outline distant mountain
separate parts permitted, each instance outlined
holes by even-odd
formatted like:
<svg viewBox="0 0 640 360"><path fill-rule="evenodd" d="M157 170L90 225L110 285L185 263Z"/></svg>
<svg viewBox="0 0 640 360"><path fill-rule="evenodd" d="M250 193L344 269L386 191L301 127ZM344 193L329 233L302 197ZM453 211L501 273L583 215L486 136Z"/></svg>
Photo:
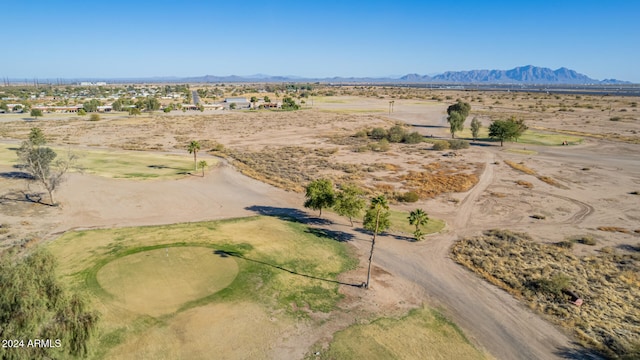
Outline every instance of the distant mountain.
<svg viewBox="0 0 640 360"><path fill-rule="evenodd" d="M591 84L609 85L624 84L630 84L630 82L613 79L597 80L564 67L554 70L547 68L529 65L507 70L488 70L450 71L432 76L413 73L402 76L386 77L340 77L308 78L288 75L284 76L275 76L260 74L241 76L234 75L224 76L209 75L194 77L173 77L169 76L145 78L93 79L95 78L77 79L41 79L40 83L66 83L84 81L105 81L109 83L146 82L157 82L215 83L236 82L254 83L261 82L313 82L336 83L439 83L490 84L564 84L568 85ZM12 83L28 83L27 80L4 78L5 82Z"/></svg>
<svg viewBox="0 0 640 360"><path fill-rule="evenodd" d="M273 76L262 74L243 76L217 76L209 75L198 77L183 78L182 81L189 82L314 82L318 81L338 83L359 82L395 83L399 82L416 83L454 83L477 84L626 84L630 82L608 79L600 81L564 67L554 70L547 68L528 65L508 70L487 70L451 71L432 76L413 73L398 77L342 77L320 78L307 78L291 76Z"/></svg>
<svg viewBox="0 0 640 360"><path fill-rule="evenodd" d="M563 67L556 70L528 65L508 70L478 70L466 71L448 72L432 77L432 81L436 82L455 83L515 83L538 84L599 84L603 83L612 84L622 84L627 82L611 79L601 81L590 78L585 75Z"/></svg>

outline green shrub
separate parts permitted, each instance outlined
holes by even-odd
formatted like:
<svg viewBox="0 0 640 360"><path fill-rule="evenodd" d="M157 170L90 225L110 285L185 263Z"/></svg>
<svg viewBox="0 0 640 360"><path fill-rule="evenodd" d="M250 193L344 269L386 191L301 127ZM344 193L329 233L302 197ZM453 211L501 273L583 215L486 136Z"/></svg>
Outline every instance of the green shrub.
<svg viewBox="0 0 640 360"><path fill-rule="evenodd" d="M453 140L448 140L449 146L450 144L450 149L454 150L465 149L469 148L469 144L467 141L459 139L451 139Z"/></svg>
<svg viewBox="0 0 640 360"><path fill-rule="evenodd" d="M387 132L385 129L378 127L372 130L370 134L370 137L374 139L379 140L383 139L387 137Z"/></svg>
<svg viewBox="0 0 640 360"><path fill-rule="evenodd" d="M543 278L530 281L529 287L536 292L539 292L551 294L558 296L562 296L562 290L567 289L571 283L571 279L567 276L563 274L559 273L548 279Z"/></svg>
<svg viewBox="0 0 640 360"><path fill-rule="evenodd" d="M381 139L377 144L376 148L374 149L375 151L384 152L388 151L390 148L389 141L386 139Z"/></svg>
<svg viewBox="0 0 640 360"><path fill-rule="evenodd" d="M437 151L448 150L450 147L450 143L447 141L442 140L438 140L433 143L433 149Z"/></svg>
<svg viewBox="0 0 640 360"><path fill-rule="evenodd" d="M400 125L395 125L389 129L387 139L388 137L389 142L396 143L402 142L402 141L406 135L407 134L405 128Z"/></svg>
<svg viewBox="0 0 640 360"><path fill-rule="evenodd" d="M413 132L406 134L403 139L403 142L409 144L414 144L419 143L423 141L423 136L417 132Z"/></svg>
<svg viewBox="0 0 640 360"><path fill-rule="evenodd" d="M407 192L403 193L397 195L397 199L398 201L411 203L416 202L419 200L419 196L416 192L412 191Z"/></svg>
<svg viewBox="0 0 640 360"><path fill-rule="evenodd" d="M598 243L597 242L592 235L579 235L578 236L574 236L570 238L571 241L580 243L585 245L594 246Z"/></svg>
<svg viewBox="0 0 640 360"><path fill-rule="evenodd" d="M93 114L91 114L89 118L89 121L99 121L100 119L100 115L95 113Z"/></svg>
<svg viewBox="0 0 640 360"><path fill-rule="evenodd" d="M572 249L574 245L574 242L570 240L563 240L565 241L561 241L554 244L555 245L562 248L568 249Z"/></svg>
<svg viewBox="0 0 640 360"><path fill-rule="evenodd" d="M357 132L356 131L355 137L362 138L366 138L367 136L367 131L365 130L361 130Z"/></svg>

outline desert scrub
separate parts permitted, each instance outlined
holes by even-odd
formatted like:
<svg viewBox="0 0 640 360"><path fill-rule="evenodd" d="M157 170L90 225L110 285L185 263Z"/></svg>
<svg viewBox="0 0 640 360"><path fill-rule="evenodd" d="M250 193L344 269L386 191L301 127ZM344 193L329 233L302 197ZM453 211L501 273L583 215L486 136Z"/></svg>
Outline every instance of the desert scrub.
<svg viewBox="0 0 640 360"><path fill-rule="evenodd" d="M569 250L555 244L539 244L526 234L500 230L490 230L479 236L460 240L452 247L452 257L459 263L467 267L487 280L526 302L533 309L549 316L552 321L571 329L585 345L596 349L611 357L633 354L635 344L640 343L640 308L635 304L640 295L640 258L635 254L621 254L610 248L596 255L578 257ZM568 296L562 292L570 289L584 299L584 303L580 308L572 305Z"/></svg>

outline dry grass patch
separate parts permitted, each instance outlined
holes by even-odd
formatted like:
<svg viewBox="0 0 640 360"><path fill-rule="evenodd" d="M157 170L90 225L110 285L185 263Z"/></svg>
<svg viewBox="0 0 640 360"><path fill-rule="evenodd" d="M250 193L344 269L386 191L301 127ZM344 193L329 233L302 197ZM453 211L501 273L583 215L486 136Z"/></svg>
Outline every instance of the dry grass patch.
<svg viewBox="0 0 640 360"><path fill-rule="evenodd" d="M484 168L484 164L480 163L457 164L437 162L433 162L422 166L429 171L410 171L406 174L399 177L399 180L403 182L405 187L415 192L422 198L432 198L442 193L459 192L465 192L472 188L479 181L479 175Z"/></svg>
<svg viewBox="0 0 640 360"><path fill-rule="evenodd" d="M640 308L635 305L640 295L640 258L636 255L624 255L609 249L596 256L577 257L570 250L551 244L535 243L528 235L501 230L490 230L482 236L467 238L457 242L452 249L452 256L456 261L474 271L489 281L528 303L531 308L549 316L551 320L572 330L585 345L601 351L609 356L633 356L640 355L634 349L640 342ZM572 290L585 301L581 307L574 306L563 290Z"/></svg>
<svg viewBox="0 0 640 360"><path fill-rule="evenodd" d="M307 355L306 359L366 359L370 360L407 359L485 359L489 358L473 346L457 326L449 321L439 311L422 308L411 311L407 316L398 319L392 318L384 318L378 319L368 324L354 325L335 334L327 349L320 349L316 347L318 355L313 352Z"/></svg>
<svg viewBox="0 0 640 360"><path fill-rule="evenodd" d="M533 184L532 184L529 182L522 180L518 180L514 182L516 183L516 184L529 189L533 188Z"/></svg>
<svg viewBox="0 0 640 360"><path fill-rule="evenodd" d="M550 177L546 176L541 176L534 170L528 167L521 162L517 163L513 161L507 160L503 161L512 168L526 174L534 176L540 180L550 185L565 189L567 189L567 187L559 183L554 179Z"/></svg>
<svg viewBox="0 0 640 360"><path fill-rule="evenodd" d="M601 231L614 232L618 232L628 234L632 233L627 229L626 228L610 226L600 226L596 228Z"/></svg>
<svg viewBox="0 0 640 360"><path fill-rule="evenodd" d="M528 167L522 163L517 163L513 161L508 160L504 160L504 162L512 168L516 170L520 171L526 174L536 176L537 174L534 170Z"/></svg>

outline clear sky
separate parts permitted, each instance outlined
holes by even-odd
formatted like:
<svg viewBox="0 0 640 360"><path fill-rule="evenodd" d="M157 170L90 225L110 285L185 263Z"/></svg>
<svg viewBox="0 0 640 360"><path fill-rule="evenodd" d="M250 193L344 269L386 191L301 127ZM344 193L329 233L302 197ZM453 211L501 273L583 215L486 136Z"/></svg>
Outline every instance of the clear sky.
<svg viewBox="0 0 640 360"><path fill-rule="evenodd" d="M633 0L443 1L332 1L298 1L116 0L8 0L1 3L0 32L3 44L0 53L0 77L25 78L135 77L268 74L310 77L355 76L400 76L408 73L435 74L450 70L509 69L526 64L552 68L567 67L596 79L613 78L640 83L640 1Z"/></svg>

